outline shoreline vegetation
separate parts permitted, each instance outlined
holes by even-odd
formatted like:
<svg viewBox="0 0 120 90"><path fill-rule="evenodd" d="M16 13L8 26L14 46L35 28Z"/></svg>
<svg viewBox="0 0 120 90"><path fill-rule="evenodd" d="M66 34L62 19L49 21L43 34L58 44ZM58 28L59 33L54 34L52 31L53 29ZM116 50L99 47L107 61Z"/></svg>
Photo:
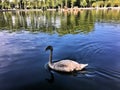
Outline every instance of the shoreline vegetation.
<svg viewBox="0 0 120 90"><path fill-rule="evenodd" d="M70 12L74 11L87 10L91 10L95 9L96 10L103 9L112 10L116 9L119 10L120 8L120 0L0 0L0 11L29 11L31 10L38 11L42 10L40 11L61 11L65 12L69 11L67 12L72 11Z"/></svg>
<svg viewBox="0 0 120 90"><path fill-rule="evenodd" d="M13 11L55 11L68 12L80 11L85 10L120 10L120 7L94 7L96 8L92 7L91 7L86 8L88 7L84 8L73 7L75 8L70 8L56 9L45 9L47 10L39 9L0 9L0 12Z"/></svg>
<svg viewBox="0 0 120 90"><path fill-rule="evenodd" d="M25 30L33 33L41 32L48 33L52 34L57 33L61 36L67 34L75 34L80 33L87 34L90 32L94 31L94 30L96 23L102 23L111 24L115 23L117 26L120 22L120 9L114 8L115 9L101 8L79 8L79 10L74 11L68 8L66 11L59 10L61 11L56 11L56 9L50 9L46 11L43 11L39 9L25 9L27 10L21 9L20 11L16 9L17 10L12 11L0 12L1 19L0 20L0 27L1 31L7 31L11 33L12 32L18 32L18 33Z"/></svg>

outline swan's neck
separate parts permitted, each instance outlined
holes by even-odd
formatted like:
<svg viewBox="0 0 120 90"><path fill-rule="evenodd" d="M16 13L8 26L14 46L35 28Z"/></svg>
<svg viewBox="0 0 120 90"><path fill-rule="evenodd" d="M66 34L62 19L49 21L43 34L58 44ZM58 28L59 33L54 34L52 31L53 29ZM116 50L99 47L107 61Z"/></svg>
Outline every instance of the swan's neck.
<svg viewBox="0 0 120 90"><path fill-rule="evenodd" d="M52 52L53 54L52 50L50 50L49 61L50 64L52 64Z"/></svg>

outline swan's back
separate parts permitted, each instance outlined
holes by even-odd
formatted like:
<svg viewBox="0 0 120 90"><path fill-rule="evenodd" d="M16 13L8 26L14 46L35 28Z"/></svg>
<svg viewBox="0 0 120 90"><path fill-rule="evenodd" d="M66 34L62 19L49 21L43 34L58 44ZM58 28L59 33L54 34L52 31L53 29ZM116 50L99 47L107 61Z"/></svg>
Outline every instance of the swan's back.
<svg viewBox="0 0 120 90"><path fill-rule="evenodd" d="M58 62L57 62L50 64L52 63L49 63L49 67L52 69L56 70L56 71L69 72L81 70L89 64L80 64L74 61L70 60L62 60Z"/></svg>

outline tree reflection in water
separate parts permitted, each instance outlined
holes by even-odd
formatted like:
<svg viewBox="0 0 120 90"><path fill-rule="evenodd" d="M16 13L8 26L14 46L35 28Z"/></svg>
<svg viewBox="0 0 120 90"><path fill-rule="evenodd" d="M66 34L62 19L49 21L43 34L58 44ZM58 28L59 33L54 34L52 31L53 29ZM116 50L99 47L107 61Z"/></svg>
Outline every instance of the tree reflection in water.
<svg viewBox="0 0 120 90"><path fill-rule="evenodd" d="M86 34L93 31L94 30L94 26L96 22L105 22L109 21L114 22L120 22L119 17L120 19L120 12L117 10L83 10L76 13L65 12L65 13L58 12L52 11L44 11L46 12L38 11L21 11L5 12L1 12L0 15L1 16L0 21L0 29L3 30L8 30L10 32L16 32L23 30L35 33L40 32L48 33L52 34L57 33L60 35L71 34L82 33Z"/></svg>

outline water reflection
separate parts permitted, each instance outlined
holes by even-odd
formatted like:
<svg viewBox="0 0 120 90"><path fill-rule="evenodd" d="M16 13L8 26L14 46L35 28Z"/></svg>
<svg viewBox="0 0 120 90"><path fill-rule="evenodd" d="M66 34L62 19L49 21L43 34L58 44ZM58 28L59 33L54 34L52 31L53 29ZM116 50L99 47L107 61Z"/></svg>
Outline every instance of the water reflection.
<svg viewBox="0 0 120 90"><path fill-rule="evenodd" d="M71 13L64 13L51 11L51 12L32 11L21 11L5 12L1 12L0 15L0 29L5 30L9 30L9 32L19 31L22 30L26 30L32 32L43 32L50 33L52 34L57 32L60 35L64 35L69 33L74 34L82 32L83 33L88 33L93 31L94 29L94 25L96 21L100 22L104 22L111 21L111 23L114 22L120 22L120 11L118 10L98 10L100 11L94 10L87 10L83 11L77 12L77 14Z"/></svg>
<svg viewBox="0 0 120 90"><path fill-rule="evenodd" d="M0 71L0 86L1 90L41 90L41 89L46 90L59 90L57 89L65 90L69 89L70 90L118 90L120 89L120 59L119 61L120 55L120 10L98 10L100 11L95 10L91 11L87 10L86 11L81 11L76 13L78 14L70 13L52 12L30 11L26 12L22 11L10 12L0 12ZM49 45L55 46L54 60L68 59L72 59L78 62L83 63L87 63L90 65L83 71L69 75L46 71L44 65L48 62L48 58L44 50L44 48ZM62 37L59 35L63 35Z"/></svg>

